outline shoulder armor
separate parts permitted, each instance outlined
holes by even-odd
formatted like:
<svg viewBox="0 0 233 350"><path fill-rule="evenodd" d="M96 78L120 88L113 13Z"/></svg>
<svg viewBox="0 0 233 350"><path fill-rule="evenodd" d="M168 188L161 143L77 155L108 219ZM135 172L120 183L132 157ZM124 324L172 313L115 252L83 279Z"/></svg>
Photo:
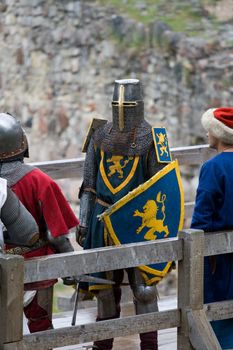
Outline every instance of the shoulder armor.
<svg viewBox="0 0 233 350"><path fill-rule="evenodd" d="M152 127L152 132L154 143L157 159L158 162L161 163L170 163L172 159L169 147L168 139L165 127Z"/></svg>
<svg viewBox="0 0 233 350"><path fill-rule="evenodd" d="M84 153L86 153L89 143L94 132L96 130L100 127L106 124L108 120L102 119L93 118L89 126L87 134L85 140L83 144L82 151Z"/></svg>

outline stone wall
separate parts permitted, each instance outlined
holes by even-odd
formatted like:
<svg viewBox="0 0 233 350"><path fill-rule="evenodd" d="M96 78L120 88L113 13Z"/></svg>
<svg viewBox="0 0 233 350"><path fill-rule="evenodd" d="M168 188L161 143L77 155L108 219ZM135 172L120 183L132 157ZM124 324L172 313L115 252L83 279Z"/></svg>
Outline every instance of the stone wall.
<svg viewBox="0 0 233 350"><path fill-rule="evenodd" d="M7 111L16 116L22 121L29 136L31 161L37 161L76 157L81 155L81 148L89 123L93 117L111 118L111 102L114 79L133 77L141 79L144 87L146 117L151 123L166 126L170 140L170 146L178 146L205 143L205 135L200 125L200 117L203 111L210 106L232 105L233 89L233 26L230 21L214 31L210 30L207 23L202 37L187 38L184 34L172 32L170 28L162 23L158 22L145 26L115 12L111 8L99 6L95 1L74 0L70 1L56 0L2 0L0 4L0 53L1 57L0 72L0 111Z"/></svg>

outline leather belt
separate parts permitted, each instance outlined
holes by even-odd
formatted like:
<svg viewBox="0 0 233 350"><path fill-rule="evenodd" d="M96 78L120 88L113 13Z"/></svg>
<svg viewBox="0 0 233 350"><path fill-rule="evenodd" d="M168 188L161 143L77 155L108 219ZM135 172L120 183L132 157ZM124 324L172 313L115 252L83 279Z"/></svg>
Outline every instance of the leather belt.
<svg viewBox="0 0 233 350"><path fill-rule="evenodd" d="M105 207L109 207L112 205L98 198L96 198L96 202Z"/></svg>
<svg viewBox="0 0 233 350"><path fill-rule="evenodd" d="M47 245L48 243L47 241L40 239L35 244L30 247L22 246L18 246L5 250L5 253L8 254L22 255L26 253L30 252L43 247Z"/></svg>

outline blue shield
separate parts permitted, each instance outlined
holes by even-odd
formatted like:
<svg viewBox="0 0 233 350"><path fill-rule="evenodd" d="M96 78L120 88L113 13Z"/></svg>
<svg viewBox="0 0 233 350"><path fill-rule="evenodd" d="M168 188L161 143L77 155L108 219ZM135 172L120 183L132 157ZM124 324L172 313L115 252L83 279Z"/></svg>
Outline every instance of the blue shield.
<svg viewBox="0 0 233 350"><path fill-rule="evenodd" d="M166 130L164 127L152 127L152 133L154 141L157 158L157 161L160 163L168 163L172 160L171 157Z"/></svg>
<svg viewBox="0 0 233 350"><path fill-rule="evenodd" d="M165 238L176 237L178 232L183 227L184 211L184 198L178 164L177 160L170 163L146 182L135 189L113 205L100 216L112 240L116 245ZM139 269L143 271L146 277L147 284L151 284L162 279L170 269L172 262L164 262L146 266L140 266Z"/></svg>

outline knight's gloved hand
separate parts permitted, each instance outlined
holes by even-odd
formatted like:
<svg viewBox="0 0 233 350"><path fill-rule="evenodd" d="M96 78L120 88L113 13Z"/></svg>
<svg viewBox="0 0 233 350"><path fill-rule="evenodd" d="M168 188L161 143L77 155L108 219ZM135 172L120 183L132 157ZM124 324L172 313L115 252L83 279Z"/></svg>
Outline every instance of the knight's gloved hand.
<svg viewBox="0 0 233 350"><path fill-rule="evenodd" d="M66 277L62 278L63 282L63 284L68 286L72 286L77 284L75 277L69 276L70 277Z"/></svg>
<svg viewBox="0 0 233 350"><path fill-rule="evenodd" d="M87 233L87 227L82 226L78 225L80 226L77 226L76 231L76 241L82 248L84 245L85 240Z"/></svg>
<svg viewBox="0 0 233 350"><path fill-rule="evenodd" d="M62 235L57 237L53 237L49 231L47 233L47 239L48 241L52 246L55 249L56 253L63 253L72 252L75 250L70 242L68 237L65 236L67 235Z"/></svg>

